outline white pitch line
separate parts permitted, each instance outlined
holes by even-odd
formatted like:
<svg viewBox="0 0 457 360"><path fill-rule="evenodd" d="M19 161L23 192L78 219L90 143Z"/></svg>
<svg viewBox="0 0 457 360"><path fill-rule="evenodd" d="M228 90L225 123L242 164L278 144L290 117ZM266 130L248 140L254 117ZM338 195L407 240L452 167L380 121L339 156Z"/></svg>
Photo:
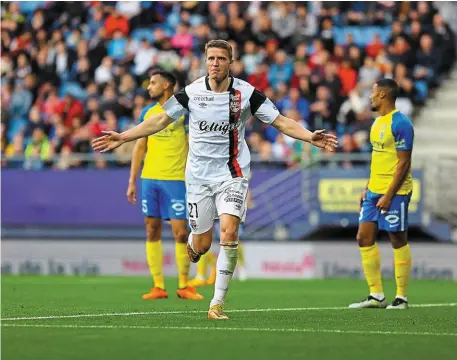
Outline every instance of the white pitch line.
<svg viewBox="0 0 457 360"><path fill-rule="evenodd" d="M3 321L38 320L63 319L74 318L97 317L124 316L158 315L187 314L206 313L208 310L189 310L185 311L163 311L141 312L110 313L86 314L64 315L43 316L31 317L17 317L0 319ZM227 310L228 313L247 312L270 312L293 311L309 311L332 310L354 310L347 307L304 307L302 308L278 308L244 309L239 309ZM421 304L411 305L411 307L416 308L441 307L452 307L457 306L457 303L442 303L440 304Z"/></svg>
<svg viewBox="0 0 457 360"><path fill-rule="evenodd" d="M423 336L446 336L457 337L457 333L443 333L421 332L384 331L349 330L327 329L295 328L253 328L231 327L200 327L178 326L143 326L111 325L57 325L35 324L2 324L2 327L42 328L58 328L81 329L144 329L151 330L155 329L166 330L195 330L201 331L203 330L230 331L273 332L285 332L308 333L326 333L349 334L357 334L386 335L400 335Z"/></svg>

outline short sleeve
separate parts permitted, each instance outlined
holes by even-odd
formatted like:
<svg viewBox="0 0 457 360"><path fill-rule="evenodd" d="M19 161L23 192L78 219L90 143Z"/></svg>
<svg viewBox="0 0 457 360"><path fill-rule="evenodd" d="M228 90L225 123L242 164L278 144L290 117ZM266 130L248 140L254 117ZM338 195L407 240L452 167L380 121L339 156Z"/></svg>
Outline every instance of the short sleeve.
<svg viewBox="0 0 457 360"><path fill-rule="evenodd" d="M141 112L137 122L140 123L142 123L144 120L144 118L147 112L152 106L150 105L145 107L144 107Z"/></svg>
<svg viewBox="0 0 457 360"><path fill-rule="evenodd" d="M186 113L189 109L188 105L189 103L189 98L186 93L185 89L184 89L172 96L162 107L169 117L170 116L172 119L177 120Z"/></svg>
<svg viewBox="0 0 457 360"><path fill-rule="evenodd" d="M279 111L272 101L266 97L263 93L255 89L252 94L250 98L250 105L251 113L260 120L265 123L270 124L280 115Z"/></svg>
<svg viewBox="0 0 457 360"><path fill-rule="evenodd" d="M395 140L395 144L396 150L401 150L408 151L412 150L413 146L414 134L414 129L411 121L407 117L402 114L397 112L393 115L392 120L392 132Z"/></svg>

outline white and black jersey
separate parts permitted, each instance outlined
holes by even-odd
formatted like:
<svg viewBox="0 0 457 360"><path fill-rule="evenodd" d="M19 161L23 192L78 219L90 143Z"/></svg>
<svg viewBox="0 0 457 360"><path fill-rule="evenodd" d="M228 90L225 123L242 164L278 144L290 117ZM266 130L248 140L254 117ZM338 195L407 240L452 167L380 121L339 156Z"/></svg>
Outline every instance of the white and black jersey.
<svg viewBox="0 0 457 360"><path fill-rule="evenodd" d="M244 138L246 121L253 115L263 122L270 124L279 116L279 112L275 105L262 93L245 81L231 77L228 91L221 93L213 92L210 87L208 75L197 80L170 98L163 106L166 113L175 120L179 119L187 110L190 114L189 119L189 152L186 169L186 182L192 184L202 184L219 183L233 178L249 176L250 168L250 153Z"/></svg>

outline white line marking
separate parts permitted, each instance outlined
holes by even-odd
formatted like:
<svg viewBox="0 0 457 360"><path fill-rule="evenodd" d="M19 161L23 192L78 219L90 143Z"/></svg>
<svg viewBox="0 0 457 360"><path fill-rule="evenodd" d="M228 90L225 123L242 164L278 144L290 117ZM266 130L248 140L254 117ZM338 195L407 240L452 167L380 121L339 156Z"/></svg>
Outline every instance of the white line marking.
<svg viewBox="0 0 457 360"><path fill-rule="evenodd" d="M184 311L164 311L142 312L111 313L86 314L64 315L30 317L17 317L0 319L3 321L38 320L59 319L75 318L96 317L125 316L157 315L180 314L189 314L206 313L208 310L188 310ZM239 309L227 310L226 313L249 312L270 312L293 311L309 311L332 310L349 310L353 311L356 309L350 309L347 307L305 307L301 308L275 308L253 309ZM409 306L415 308L444 307L452 307L457 306L457 303L442 303L440 304L419 304Z"/></svg>
<svg viewBox="0 0 457 360"><path fill-rule="evenodd" d="M310 333L327 333L350 334L364 334L381 335L409 335L416 336L420 335L425 336L448 336L457 337L457 333L443 333L421 332L384 331L349 330L327 329L295 328L258 328L214 327L216 326L208 327L168 326L148 326L106 325L57 325L35 324L2 324L2 327L44 328L59 328L82 329L145 329L150 330L154 329L167 330L208 330L231 331L246 331L259 332L263 331L268 332L287 332Z"/></svg>

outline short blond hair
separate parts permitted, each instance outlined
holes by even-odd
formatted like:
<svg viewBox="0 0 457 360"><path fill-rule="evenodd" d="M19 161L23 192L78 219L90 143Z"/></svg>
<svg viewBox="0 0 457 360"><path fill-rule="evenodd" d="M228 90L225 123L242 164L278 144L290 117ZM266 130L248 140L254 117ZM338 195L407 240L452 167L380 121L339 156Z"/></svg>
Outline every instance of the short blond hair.
<svg viewBox="0 0 457 360"><path fill-rule="evenodd" d="M218 48L227 50L229 56L229 60L232 61L233 59L233 49L230 43L224 40L219 39L217 40L212 40L206 43L205 46L205 55L207 54L207 50L210 48Z"/></svg>

